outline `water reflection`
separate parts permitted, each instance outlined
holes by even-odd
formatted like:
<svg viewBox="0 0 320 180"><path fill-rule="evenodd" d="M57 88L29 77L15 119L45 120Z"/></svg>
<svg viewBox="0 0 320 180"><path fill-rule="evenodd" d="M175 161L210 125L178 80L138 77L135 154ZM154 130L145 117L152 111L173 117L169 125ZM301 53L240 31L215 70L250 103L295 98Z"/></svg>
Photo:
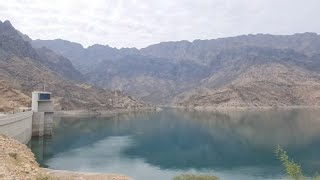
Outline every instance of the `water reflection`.
<svg viewBox="0 0 320 180"><path fill-rule="evenodd" d="M59 117L55 120L54 137L32 140L32 149L35 153L39 162L44 166L60 169L78 170L102 172L113 172L124 173L140 179L151 177L155 174L163 179L167 179L175 174L187 171L211 172L227 179L235 175L244 179L265 178L274 178L282 175L279 162L275 159L273 151L278 144L282 145L296 160L300 162L307 172L311 173L320 169L320 158L318 154L320 147L320 111L315 109L293 110L234 111L216 112L204 112L169 109L160 112L134 113L105 118L99 117Z"/></svg>

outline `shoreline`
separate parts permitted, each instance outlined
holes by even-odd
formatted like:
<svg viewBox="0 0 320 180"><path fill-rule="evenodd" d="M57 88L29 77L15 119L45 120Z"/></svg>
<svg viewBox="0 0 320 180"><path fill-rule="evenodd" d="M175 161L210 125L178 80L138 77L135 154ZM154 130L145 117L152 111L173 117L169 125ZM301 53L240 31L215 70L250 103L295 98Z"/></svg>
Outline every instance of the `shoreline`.
<svg viewBox="0 0 320 180"><path fill-rule="evenodd" d="M54 114L60 116L81 116L79 117L88 116L96 116L107 117L122 114L126 113L139 112L158 111L162 110L160 109L162 108L156 107L149 108L131 109L120 109L104 110L100 111L84 110L79 110L61 111L55 111Z"/></svg>
<svg viewBox="0 0 320 180"><path fill-rule="evenodd" d="M236 111L243 111L262 110L281 110L300 109L319 109L320 111L320 106L245 106L241 107L231 106L218 107L216 106L198 106L194 107L176 106L165 106L163 107L171 108L182 109L186 110L203 111L225 111L229 110Z"/></svg>
<svg viewBox="0 0 320 180"><path fill-rule="evenodd" d="M41 168L45 171L53 175L54 177L55 178L63 180L65 179L74 180L79 180L77 179L86 180L128 180L134 180L130 177L125 175L120 174L108 173L101 173L85 172L75 171L61 170L57 170L45 168Z"/></svg>

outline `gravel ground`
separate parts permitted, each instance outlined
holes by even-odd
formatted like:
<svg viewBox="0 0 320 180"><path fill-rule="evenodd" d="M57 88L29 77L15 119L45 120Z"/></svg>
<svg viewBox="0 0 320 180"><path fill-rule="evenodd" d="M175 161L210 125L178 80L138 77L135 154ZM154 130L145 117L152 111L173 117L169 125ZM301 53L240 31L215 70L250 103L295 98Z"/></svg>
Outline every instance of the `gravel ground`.
<svg viewBox="0 0 320 180"><path fill-rule="evenodd" d="M38 164L35 160L34 156L30 149L26 146L13 139L9 138L4 135L0 135L0 179L9 180L28 180L28 179L32 180L36 179L40 176L45 176L49 173L41 169Z"/></svg>

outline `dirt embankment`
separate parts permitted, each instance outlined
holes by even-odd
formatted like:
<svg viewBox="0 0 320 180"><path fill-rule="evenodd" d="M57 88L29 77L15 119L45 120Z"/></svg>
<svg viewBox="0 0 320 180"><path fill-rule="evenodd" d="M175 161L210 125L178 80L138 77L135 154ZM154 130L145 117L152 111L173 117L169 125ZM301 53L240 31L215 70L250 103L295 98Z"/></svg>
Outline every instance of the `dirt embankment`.
<svg viewBox="0 0 320 180"><path fill-rule="evenodd" d="M41 177L50 176L50 174L39 167L38 163L36 162L33 154L29 148L15 140L14 140L3 135L0 135L0 179L9 180L14 180L12 179L21 180L28 179L32 180L37 179L41 179Z"/></svg>

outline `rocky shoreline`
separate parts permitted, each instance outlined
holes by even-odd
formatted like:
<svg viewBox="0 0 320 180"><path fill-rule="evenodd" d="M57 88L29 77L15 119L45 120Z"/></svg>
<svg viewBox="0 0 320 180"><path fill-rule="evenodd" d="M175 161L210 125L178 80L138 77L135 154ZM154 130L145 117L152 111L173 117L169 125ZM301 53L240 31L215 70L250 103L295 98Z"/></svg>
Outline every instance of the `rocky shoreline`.
<svg viewBox="0 0 320 180"><path fill-rule="evenodd" d="M233 110L240 111L261 110L276 110L295 109L320 109L320 106L241 106L243 107L235 106L198 106L194 107L178 106L167 106L165 107L171 108L182 109L200 111L225 111L230 110L235 111Z"/></svg>
<svg viewBox="0 0 320 180"><path fill-rule="evenodd" d="M55 115L64 116L100 116L105 117L112 116L125 113L137 112L146 111L160 111L161 109L162 108L154 107L145 107L147 108L131 109L117 109L100 111L84 110L63 111L55 111Z"/></svg>

